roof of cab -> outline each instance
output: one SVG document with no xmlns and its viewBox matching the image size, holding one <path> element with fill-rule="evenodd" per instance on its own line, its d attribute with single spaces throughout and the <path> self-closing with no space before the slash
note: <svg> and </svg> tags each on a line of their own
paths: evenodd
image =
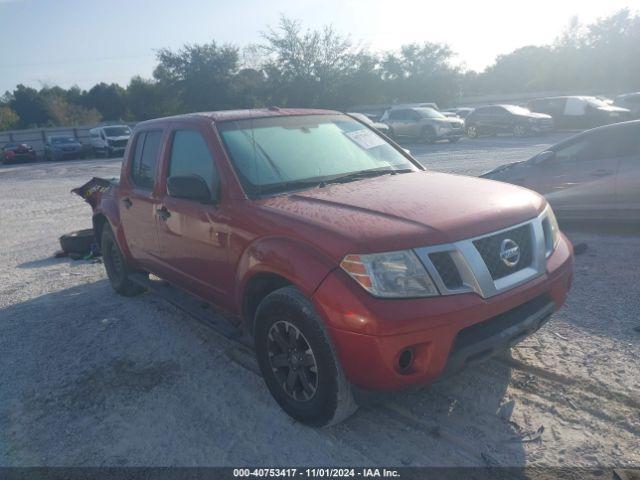
<svg viewBox="0 0 640 480">
<path fill-rule="evenodd" d="M 269 107 L 270 108 L 252 109 L 229 110 L 206 112 L 200 112 L 164 117 L 140 122 L 136 127 L 145 126 L 168 121 L 192 120 L 196 121 L 201 120 L 212 122 L 218 122 L 268 117 L 320 114 L 339 114 L 340 112 L 331 110 Z"/>
</svg>

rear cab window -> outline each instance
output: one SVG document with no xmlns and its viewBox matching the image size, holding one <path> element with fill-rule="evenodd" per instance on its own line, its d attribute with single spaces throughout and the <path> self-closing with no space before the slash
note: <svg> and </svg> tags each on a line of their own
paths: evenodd
<svg viewBox="0 0 640 480">
<path fill-rule="evenodd" d="M 158 159 L 162 137 L 162 130 L 150 130 L 140 132 L 136 135 L 135 144 L 130 170 L 131 180 L 135 185 L 144 189 L 152 190 L 155 186 L 155 182 Z"/>
</svg>

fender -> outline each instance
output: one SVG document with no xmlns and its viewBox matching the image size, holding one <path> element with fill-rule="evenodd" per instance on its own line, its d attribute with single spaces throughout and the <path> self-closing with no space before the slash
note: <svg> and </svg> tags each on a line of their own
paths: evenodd
<svg viewBox="0 0 640 480">
<path fill-rule="evenodd" d="M 250 280 L 256 275 L 262 273 L 274 274 L 284 278 L 299 289 L 306 296 L 310 298 L 324 279 L 337 265 L 334 260 L 311 245 L 299 240 L 285 237 L 271 236 L 258 239 L 249 245 L 244 251 L 237 264 L 235 279 L 235 310 L 242 315 L 244 293 Z"/>
<path fill-rule="evenodd" d="M 110 189 L 102 194 L 97 204 L 93 209 L 93 215 L 92 219 L 93 225 L 93 231 L 96 232 L 96 240 L 100 241 L 101 231 L 102 233 L 103 223 L 100 219 L 104 217 L 110 225 L 119 247 L 127 262 L 131 265 L 137 265 L 129 249 L 120 218 L 120 211 L 118 208 L 116 185 Z"/>
</svg>

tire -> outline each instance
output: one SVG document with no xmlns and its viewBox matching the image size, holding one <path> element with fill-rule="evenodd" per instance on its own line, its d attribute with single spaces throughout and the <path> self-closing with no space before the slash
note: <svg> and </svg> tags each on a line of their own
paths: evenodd
<svg viewBox="0 0 640 480">
<path fill-rule="evenodd" d="M 59 239 L 61 248 L 65 253 L 70 254 L 86 255 L 90 253 L 92 244 L 96 243 L 96 241 L 93 229 L 87 229 L 72 232 L 68 234 L 62 235 Z"/>
<path fill-rule="evenodd" d="M 527 134 L 527 130 L 525 126 L 521 125 L 515 125 L 513 128 L 513 135 L 517 137 L 522 137 L 526 135 Z"/>
<path fill-rule="evenodd" d="M 474 138 L 474 139 L 479 137 L 479 131 L 476 125 L 471 125 L 467 127 L 467 136 L 470 138 Z"/>
<path fill-rule="evenodd" d="M 110 226 L 106 224 L 103 229 L 101 245 L 103 260 L 108 278 L 113 289 L 118 293 L 125 296 L 133 296 L 144 292 L 145 288 L 131 281 L 129 276 L 133 272 L 127 264 L 125 258 L 120 249 L 115 239 L 114 235 Z"/>
<path fill-rule="evenodd" d="M 357 410 L 350 386 L 338 361 L 335 351 L 321 320 L 306 297 L 294 287 L 286 286 L 273 292 L 263 299 L 256 311 L 254 335 L 257 360 L 265 382 L 271 394 L 284 411 L 299 422 L 312 426 L 327 426 L 341 422 Z M 290 389 L 287 381 L 292 379 Z"/>
<path fill-rule="evenodd" d="M 437 136 L 435 130 L 431 127 L 425 127 L 422 131 L 421 135 L 420 140 L 428 144 L 432 144 L 436 142 L 437 138 Z"/>
</svg>

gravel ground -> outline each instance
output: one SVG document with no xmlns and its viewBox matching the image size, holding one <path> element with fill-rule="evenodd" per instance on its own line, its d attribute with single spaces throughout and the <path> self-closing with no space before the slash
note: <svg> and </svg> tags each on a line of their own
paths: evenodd
<svg viewBox="0 0 640 480">
<path fill-rule="evenodd" d="M 479 465 L 592 466 L 640 466 L 640 284 L 637 273 L 640 236 L 634 231 L 567 230 L 574 243 L 588 243 L 588 251 L 576 258 L 575 284 L 567 304 L 543 329 L 513 350 L 512 356 L 489 361 L 433 387 L 381 397 L 338 426 L 316 430 L 295 423 L 280 410 L 243 356 L 242 350 L 151 293 L 133 298 L 121 298 L 110 289 L 101 264 L 52 258 L 59 234 L 90 226 L 90 208 L 68 191 L 94 176 L 118 176 L 119 160 L 87 160 L 70 162 L 0 167 L 0 380 L 0 466 L 59 465 L 63 466 L 126 465 L 358 465 L 475 466 Z M 500 164 L 529 157 L 563 136 L 552 135 L 535 139 L 491 138 L 408 148 L 430 169 L 476 175 Z"/>
</svg>

